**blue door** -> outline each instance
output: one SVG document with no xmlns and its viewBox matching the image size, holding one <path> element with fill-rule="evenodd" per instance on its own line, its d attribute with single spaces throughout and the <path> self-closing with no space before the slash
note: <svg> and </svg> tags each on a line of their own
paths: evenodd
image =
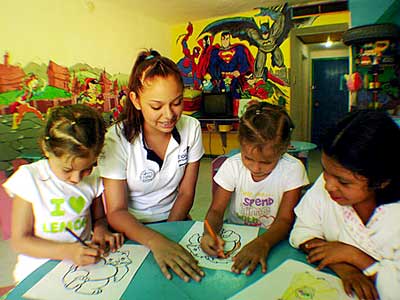
<svg viewBox="0 0 400 300">
<path fill-rule="evenodd" d="M 330 59 L 312 59 L 312 120 L 311 139 L 313 143 L 320 145 L 321 136 L 327 128 L 335 124 L 336 121 L 349 111 L 349 97 L 344 74 L 349 74 L 349 65 L 348 58 L 334 58 Z"/>
</svg>

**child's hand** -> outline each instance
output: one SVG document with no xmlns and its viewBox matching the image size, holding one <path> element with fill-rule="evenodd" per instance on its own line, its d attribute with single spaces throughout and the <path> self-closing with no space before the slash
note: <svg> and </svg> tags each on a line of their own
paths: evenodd
<svg viewBox="0 0 400 300">
<path fill-rule="evenodd" d="M 345 292 L 350 296 L 352 296 L 354 292 L 358 298 L 358 299 L 375 300 L 379 299 L 378 293 L 372 280 L 363 274 L 358 269 L 354 268 L 353 270 L 347 270 L 344 272 L 337 272 L 342 281 Z"/>
<path fill-rule="evenodd" d="M 221 258 L 225 258 L 225 255 L 223 255 L 224 251 L 224 247 L 225 241 L 218 235 L 217 234 L 218 243 L 215 242 L 215 241 L 210 234 L 206 233 L 205 232 L 201 238 L 200 245 L 204 252 L 211 256 L 219 257 Z"/>
<path fill-rule="evenodd" d="M 307 258 L 308 262 L 311 263 L 319 262 L 317 269 L 320 270 L 327 266 L 331 264 L 340 263 L 348 263 L 352 264 L 350 260 L 355 256 L 355 251 L 359 251 L 358 249 L 350 245 L 344 243 L 338 242 L 330 242 L 318 240 L 313 240 L 305 244 L 305 249 L 309 250 Z"/>
<path fill-rule="evenodd" d="M 258 264 L 261 264 L 261 269 L 264 274 L 267 270 L 266 259 L 270 250 L 269 245 L 261 240 L 262 239 L 257 238 L 245 246 L 243 248 L 233 259 L 234 263 L 232 267 L 232 272 L 240 274 L 243 269 L 247 266 L 249 266 L 247 272 L 246 270 L 246 275 L 251 275 L 256 268 Z"/>
<path fill-rule="evenodd" d="M 79 243 L 69 243 L 71 244 L 66 244 L 66 258 L 67 258 L 73 261 L 76 265 L 80 266 L 92 264 L 96 263 L 100 260 L 102 253 L 103 255 L 103 250 L 100 249 L 95 247 L 88 247 L 84 246 Z"/>
<path fill-rule="evenodd" d="M 99 226 L 94 229 L 92 240 L 92 243 L 99 245 L 100 249 L 104 250 L 106 253 L 111 252 L 109 251 L 114 252 L 122 246 L 124 242 L 124 236 L 120 233 L 113 233 L 108 230 L 108 229 Z"/>
</svg>

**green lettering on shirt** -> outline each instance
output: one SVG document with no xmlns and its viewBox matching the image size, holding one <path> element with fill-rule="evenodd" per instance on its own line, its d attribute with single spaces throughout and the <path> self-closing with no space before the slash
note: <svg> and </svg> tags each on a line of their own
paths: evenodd
<svg viewBox="0 0 400 300">
<path fill-rule="evenodd" d="M 54 209 L 51 213 L 52 216 L 64 216 L 65 212 L 65 211 L 61 209 L 61 205 L 66 201 L 62 198 L 53 198 L 52 200 L 51 198 L 51 203 L 55 205 L 55 211 Z"/>
</svg>

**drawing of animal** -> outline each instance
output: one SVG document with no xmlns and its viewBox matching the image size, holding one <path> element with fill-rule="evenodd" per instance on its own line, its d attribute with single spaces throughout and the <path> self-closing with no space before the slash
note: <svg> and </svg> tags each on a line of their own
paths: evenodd
<svg viewBox="0 0 400 300">
<path fill-rule="evenodd" d="M 189 242 L 186 246 L 195 258 L 202 258 L 215 263 L 221 264 L 225 264 L 233 262 L 231 258 L 241 246 L 241 238 L 239 234 L 231 230 L 221 229 L 221 237 L 224 239 L 225 243 L 224 247 L 225 257 L 224 259 L 213 257 L 208 255 L 201 249 L 200 244 L 201 234 L 197 233 L 193 235 L 189 238 Z"/>
<path fill-rule="evenodd" d="M 116 253 L 111 253 L 106 257 L 102 257 L 100 261 L 95 265 L 81 266 L 71 265 L 67 273 L 63 276 L 62 281 L 66 289 L 73 290 L 77 293 L 88 295 L 96 295 L 102 293 L 105 288 L 112 282 L 118 282 L 123 279 L 125 275 L 129 272 L 129 266 L 132 262 L 129 257 L 129 251 L 117 251 Z"/>
</svg>

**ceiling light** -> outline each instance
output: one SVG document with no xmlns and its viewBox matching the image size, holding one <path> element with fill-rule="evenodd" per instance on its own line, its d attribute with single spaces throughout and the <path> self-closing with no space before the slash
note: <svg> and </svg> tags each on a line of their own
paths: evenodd
<svg viewBox="0 0 400 300">
<path fill-rule="evenodd" d="M 330 36 L 328 36 L 328 38 L 324 45 L 325 45 L 326 49 L 327 48 L 331 47 L 333 43 L 330 38 Z"/>
</svg>

